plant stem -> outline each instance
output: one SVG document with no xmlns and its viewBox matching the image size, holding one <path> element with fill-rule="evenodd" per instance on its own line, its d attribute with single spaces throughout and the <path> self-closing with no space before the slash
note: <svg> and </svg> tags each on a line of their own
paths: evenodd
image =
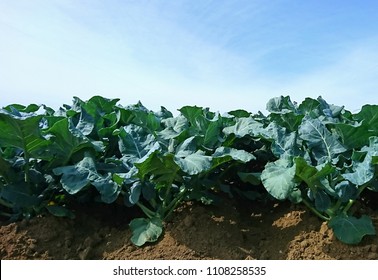
<svg viewBox="0 0 378 280">
<path fill-rule="evenodd" d="M 343 213 L 346 214 L 347 214 L 347 213 L 352 206 L 355 202 L 355 200 L 350 199 L 348 203 L 343 210 Z"/>
<path fill-rule="evenodd" d="M 28 185 L 29 185 L 30 179 L 29 173 L 30 169 L 30 159 L 27 153 L 25 151 L 25 172 L 24 170 L 25 174 L 24 176 L 25 181 L 27 184 Z"/>
<path fill-rule="evenodd" d="M 155 209 L 157 208 L 157 204 L 156 199 L 152 198 L 152 199 L 148 201 L 151 206 Z"/>
<path fill-rule="evenodd" d="M 326 212 L 329 216 L 333 216 L 335 213 L 340 207 L 342 203 L 341 199 L 339 199 L 332 208 L 327 210 Z"/>
<path fill-rule="evenodd" d="M 163 209 L 164 213 L 167 209 L 168 210 L 167 214 L 165 214 L 163 218 L 165 219 L 169 218 L 169 217 L 176 208 L 181 201 L 184 196 L 184 195 L 186 192 L 186 188 L 185 188 L 181 190 L 177 197 L 173 200 L 171 202 L 166 209 Z"/>
<path fill-rule="evenodd" d="M 166 209 L 166 206 L 168 198 L 169 197 L 172 186 L 172 183 L 174 182 L 171 182 L 167 184 L 167 186 L 163 200 L 162 207 L 164 209 Z"/>
<path fill-rule="evenodd" d="M 365 189 L 365 187 L 366 189 L 371 181 L 370 181 L 366 183 L 359 188 L 357 193 L 357 197 L 359 197 L 361 194 Z"/>
<path fill-rule="evenodd" d="M 330 219 L 330 218 L 325 216 L 322 214 L 311 205 L 307 200 L 304 199 L 302 200 L 305 205 L 315 214 L 320 218 L 324 220 L 329 221 Z"/>
<path fill-rule="evenodd" d="M 356 201 L 355 199 L 350 199 L 347 205 L 344 207 L 343 212 L 345 214 L 346 214 Z M 368 183 L 370 182 L 366 183 L 359 188 L 356 196 L 358 198 L 366 187 L 370 184 Z"/>
<path fill-rule="evenodd" d="M 6 213 L 2 211 L 0 211 L 0 214 L 1 216 L 10 217 L 8 218 L 12 217 L 12 214 Z"/>
<path fill-rule="evenodd" d="M 156 216 L 156 213 L 149 209 L 141 203 L 139 202 L 137 202 L 136 205 L 141 208 L 141 209 L 148 218 L 152 218 Z"/>
<path fill-rule="evenodd" d="M 0 199 L 0 204 L 8 208 L 12 208 L 13 206 L 11 203 L 6 201 L 1 198 Z"/>
</svg>

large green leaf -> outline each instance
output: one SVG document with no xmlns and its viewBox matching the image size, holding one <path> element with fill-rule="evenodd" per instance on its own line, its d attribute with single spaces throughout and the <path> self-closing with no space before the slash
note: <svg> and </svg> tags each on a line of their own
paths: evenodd
<svg viewBox="0 0 378 280">
<path fill-rule="evenodd" d="M 374 226 L 371 220 L 368 216 L 364 215 L 361 218 L 351 217 L 344 215 L 339 215 L 341 216 L 336 216 L 331 219 L 328 224 L 333 230 L 337 238 L 341 241 L 347 244 L 356 244 L 360 242 L 365 235 L 374 235 L 376 234 Z"/>
<path fill-rule="evenodd" d="M 87 186 L 91 184 L 97 189 L 101 196 L 101 200 L 106 203 L 111 203 L 115 201 L 118 196 L 120 192 L 120 188 L 112 179 L 112 175 L 103 176 L 98 173 L 96 167 L 94 160 L 92 156 L 86 153 L 86 155 L 81 161 L 74 165 L 55 168 L 54 167 L 53 171 L 55 175 L 62 175 L 60 182 L 65 190 L 70 194 L 75 194 L 82 190 Z"/>
<path fill-rule="evenodd" d="M 197 152 L 189 155 L 183 158 L 175 156 L 174 160 L 177 165 L 186 173 L 190 175 L 195 175 L 200 173 L 205 172 L 211 168 L 211 164 L 212 158 L 209 156 L 205 156 L 204 152 L 198 151 Z"/>
<path fill-rule="evenodd" d="M 230 157 L 231 158 L 238 161 L 246 163 L 257 158 L 252 154 L 248 152 L 243 150 L 239 150 L 234 148 L 224 147 L 218 147 L 212 156 L 214 158 Z"/>
<path fill-rule="evenodd" d="M 137 246 L 141 246 L 148 242 L 156 242 L 162 233 L 163 229 L 162 221 L 158 218 L 153 218 L 149 219 L 143 218 L 136 218 L 131 221 L 129 225 L 132 232 L 131 242 Z"/>
<path fill-rule="evenodd" d="M 308 147 L 311 151 L 319 164 L 332 161 L 335 157 L 337 155 L 346 151 L 346 148 L 341 144 L 336 135 L 332 134 L 326 127 L 319 119 L 312 119 L 308 117 L 305 117 L 302 122 L 299 128 L 299 135 L 301 139 L 305 140 Z"/>
<path fill-rule="evenodd" d="M 291 101 L 289 96 L 283 97 L 285 96 L 279 96 L 281 97 L 277 97 L 270 99 L 267 103 L 266 108 L 269 112 L 277 114 L 283 114 L 295 112 L 297 111 L 297 107 Z"/>
<path fill-rule="evenodd" d="M 265 135 L 269 140 L 273 140 L 271 146 L 271 150 L 276 157 L 289 156 L 296 156 L 300 154 L 300 151 L 297 142 L 297 132 L 287 132 L 286 128 L 279 125 L 275 122 L 271 122 L 266 128 L 265 131 L 266 131 Z"/>
<path fill-rule="evenodd" d="M 344 145 L 350 149 L 360 148 L 364 146 L 369 144 L 369 137 L 378 135 L 378 105 L 365 105 L 358 114 L 352 116 L 354 121 L 355 122 L 338 123 L 334 124 L 338 130 L 341 137 Z"/>
<path fill-rule="evenodd" d="M 299 111 L 304 115 L 309 115 L 314 118 L 321 117 L 325 119 L 334 120 L 336 120 L 339 116 L 340 118 L 341 113 L 345 111 L 343 106 L 336 106 L 332 104 L 327 103 L 320 95 L 317 99 L 315 99 L 307 97 L 298 107 Z"/>
<path fill-rule="evenodd" d="M 165 119 L 162 120 L 162 124 L 163 124 L 165 128 L 157 134 L 164 139 L 168 139 L 167 140 L 178 137 L 181 134 L 185 131 L 186 131 L 188 127 L 188 123 L 187 119 L 183 116 L 179 116 L 177 117 L 173 117 Z"/>
<path fill-rule="evenodd" d="M 342 202 L 347 202 L 351 199 L 356 199 L 358 194 L 358 188 L 354 185 L 351 184 L 347 181 L 342 181 L 339 183 L 334 187 L 335 191 Z"/>
<path fill-rule="evenodd" d="M 240 109 L 236 109 L 238 110 L 229 111 L 228 114 L 229 115 L 239 118 L 245 117 L 249 117 L 251 114 L 252 113 L 245 111 L 247 110 Z"/>
<path fill-rule="evenodd" d="M 12 168 L 12 164 L 3 158 L 2 154 L 0 152 L 0 176 L 2 176 L 5 180 L 8 183 L 12 182 L 17 181 L 17 174 Z"/>
<path fill-rule="evenodd" d="M 278 161 L 272 162 L 267 163 L 261 175 L 261 180 L 266 190 L 275 198 L 281 200 L 287 199 L 292 191 L 296 187 L 295 176 L 296 166 L 290 160 L 286 159 L 279 159 Z"/>
<path fill-rule="evenodd" d="M 350 149 L 356 148 L 360 148 L 364 146 L 369 144 L 369 137 L 378 135 L 378 105 L 364 105 L 359 113 L 352 116 L 354 121 L 355 122 L 341 123 L 335 124 L 338 130 L 338 133 L 342 136 L 343 144 Z"/>
<path fill-rule="evenodd" d="M 137 166 L 138 171 L 137 175 L 141 180 L 145 180 L 147 178 L 151 179 L 155 182 L 162 182 L 171 184 L 176 177 L 177 173 L 180 168 L 175 162 L 173 154 L 160 155 L 158 151 L 152 153 L 142 162 L 135 163 L 136 168 Z"/>
<path fill-rule="evenodd" d="M 0 138 L 0 147 L 16 147 L 22 149 L 27 156 L 32 157 L 49 159 L 52 156 L 45 152 L 45 148 L 51 143 L 41 135 L 40 123 L 43 117 L 42 115 L 36 115 L 32 113 L 23 113 L 15 110 L 11 113 L 3 109 L 0 109 L 0 129 L 1 133 Z"/>
<path fill-rule="evenodd" d="M 320 115 L 319 110 L 320 104 L 318 100 L 308 97 L 306 97 L 298 107 L 299 111 L 303 114 L 310 114 L 313 116 L 318 116 Z"/>
<path fill-rule="evenodd" d="M 153 152 L 160 149 L 160 145 L 155 139 L 153 135 L 146 132 L 143 128 L 136 125 L 131 124 L 122 128 L 119 134 L 119 149 L 123 156 L 122 158 L 124 162 L 128 164 L 132 164 L 136 162 L 142 162 Z"/>
<path fill-rule="evenodd" d="M 163 106 L 160 106 L 160 110 L 155 112 L 154 114 L 160 119 L 160 121 L 168 118 L 172 118 L 173 116 L 173 115 L 168 109 Z"/>
<path fill-rule="evenodd" d="M 364 161 L 360 163 L 361 162 L 355 162 L 353 165 L 353 172 L 349 173 L 342 174 L 343 178 L 347 179 L 347 180 L 356 185 L 360 186 L 368 182 L 372 179 L 374 178 L 374 174 L 375 168 L 372 166 L 371 161 L 368 156 L 366 156 Z"/>
<path fill-rule="evenodd" d="M 119 127 L 119 123 L 121 119 L 121 114 L 120 110 L 117 109 L 116 111 L 110 113 L 103 116 L 103 119 L 104 123 L 102 127 L 98 129 L 98 136 L 102 139 L 107 138 L 111 138 L 113 135 L 114 130 L 118 128 Z"/>
<path fill-rule="evenodd" d="M 344 109 L 344 106 L 338 106 L 331 104 L 327 103 L 322 97 L 318 97 L 317 100 L 319 103 L 319 108 L 324 116 L 331 118 L 335 118 L 339 117 L 341 113 Z"/>
<path fill-rule="evenodd" d="M 37 206 L 41 203 L 41 197 L 38 197 L 38 194 L 31 191 L 29 186 L 25 183 L 23 182 L 19 182 L 16 184 L 10 184 L 5 186 L 0 189 L 0 197 L 10 202 L 16 207 L 25 207 L 29 208 Z"/>
<path fill-rule="evenodd" d="M 32 113 L 36 113 L 42 106 L 46 107 L 44 105 L 30 104 L 26 106 L 19 104 L 11 104 L 6 106 L 3 108 L 9 112 L 15 112 Z"/>
<path fill-rule="evenodd" d="M 121 190 L 118 184 L 113 181 L 111 176 L 113 175 L 109 174 L 108 175 L 104 177 L 99 175 L 96 179 L 91 181 L 91 183 L 97 190 L 100 193 L 102 201 L 109 204 L 114 202 L 117 198 Z"/>
<path fill-rule="evenodd" d="M 57 205 L 50 205 L 46 206 L 46 208 L 51 214 L 57 217 L 67 217 L 73 219 L 75 218 L 75 214 L 71 211 L 65 207 Z"/>
<path fill-rule="evenodd" d="M 220 140 L 221 142 L 221 136 L 220 138 L 222 128 L 223 126 L 222 119 L 220 116 L 216 116 L 213 120 L 209 121 L 205 131 L 203 134 L 203 147 L 213 149 Z"/>
<path fill-rule="evenodd" d="M 263 126 L 260 122 L 256 121 L 251 115 L 251 117 L 245 118 L 239 118 L 233 126 L 226 127 L 223 129 L 223 133 L 227 135 L 234 134 L 236 137 L 241 138 L 247 135 L 254 136 L 258 136 L 263 130 Z"/>
<path fill-rule="evenodd" d="M 204 109 L 200 107 L 192 106 L 186 106 L 180 109 L 180 111 L 187 120 L 190 125 L 188 128 L 189 134 L 192 136 L 196 136 L 202 139 L 202 144 L 204 148 L 211 149 L 217 144 L 220 140 L 221 131 L 223 123 L 223 118 L 219 114 L 209 113 L 208 109 Z"/>
<path fill-rule="evenodd" d="M 84 102 L 77 97 L 74 97 L 74 103 L 72 107 L 72 110 L 80 114 L 80 118 L 76 121 L 74 121 L 76 127 L 81 130 L 84 135 L 90 135 L 86 133 L 91 133 L 92 136 L 100 136 L 105 132 L 103 131 L 100 133 L 99 131 L 107 126 L 107 120 L 105 116 L 119 110 L 117 109 L 116 104 L 120 99 L 109 99 L 99 96 L 95 96 Z M 90 129 L 92 125 L 92 130 Z"/>
<path fill-rule="evenodd" d="M 322 179 L 334 172 L 335 169 L 331 164 L 327 163 L 316 167 L 309 165 L 307 161 L 304 158 L 298 157 L 295 159 L 296 169 L 296 176 L 306 183 L 309 188 L 316 189 L 325 189 L 325 187 L 322 183 Z"/>
<path fill-rule="evenodd" d="M 62 175 L 60 181 L 64 189 L 70 194 L 75 194 L 82 190 L 85 187 L 90 184 L 91 180 L 97 180 L 98 176 L 94 161 L 91 156 L 86 156 L 81 161 L 74 165 L 54 168 L 53 171 L 55 175 Z"/>
<path fill-rule="evenodd" d="M 185 106 L 180 109 L 179 110 L 183 116 L 187 119 L 191 126 L 196 128 L 197 131 L 202 131 L 204 130 L 202 126 L 202 125 L 206 125 L 206 118 L 204 118 L 206 113 L 206 109 L 205 111 L 202 107 L 192 106 Z"/>
<path fill-rule="evenodd" d="M 330 198 L 325 191 L 321 190 L 316 190 L 314 196 L 315 201 L 315 205 L 316 209 L 322 212 L 327 210 L 327 209 L 331 207 L 331 200 Z"/>
<path fill-rule="evenodd" d="M 82 108 L 80 113 L 80 117 L 78 122 L 76 126 L 76 130 L 77 128 L 83 135 L 87 136 L 91 134 L 94 129 L 95 126 L 94 119 L 90 114 L 88 114 L 84 108 Z"/>
<path fill-rule="evenodd" d="M 129 105 L 128 110 L 130 115 L 129 120 L 131 123 L 141 127 L 149 133 L 154 134 L 161 130 L 161 117 L 146 108 L 139 102 L 139 103 L 131 107 Z M 172 115 L 168 113 L 167 113 L 167 115 Z"/>
<path fill-rule="evenodd" d="M 252 160 L 256 160 L 256 157 L 252 154 L 246 151 L 228 147 L 218 147 L 212 156 L 212 165 L 211 169 L 213 169 L 225 163 L 233 160 L 238 161 L 241 163 L 245 163 L 250 161 Z"/>
<path fill-rule="evenodd" d="M 89 114 L 93 117 L 97 118 L 110 113 L 113 111 L 115 106 L 120 99 L 116 98 L 117 99 L 111 99 L 105 98 L 101 96 L 94 96 L 89 99 L 89 100 L 84 102 L 77 97 L 74 97 L 74 106 L 76 110 L 82 110 L 79 108 L 83 107 L 87 112 Z"/>
<path fill-rule="evenodd" d="M 176 157 L 185 157 L 196 152 L 198 149 L 198 141 L 196 136 L 193 136 L 186 139 L 176 147 L 175 154 Z"/>
<path fill-rule="evenodd" d="M 133 183 L 133 184 L 128 190 L 127 196 L 126 194 L 124 197 L 124 202 L 126 206 L 130 207 L 134 205 L 139 201 L 141 193 L 142 193 L 142 183 L 139 181 L 137 181 Z"/>
<path fill-rule="evenodd" d="M 371 127 L 369 126 L 368 122 L 364 120 L 363 122 L 357 123 L 349 124 L 351 123 L 340 123 L 334 124 L 342 140 L 343 145 L 349 149 L 359 148 L 363 146 L 368 144 L 368 140 L 370 136 L 374 135 L 374 131 L 371 131 Z"/>
<path fill-rule="evenodd" d="M 378 126 L 378 105 L 375 105 L 367 104 L 363 106 L 362 107 L 360 111 L 360 112 L 354 115 L 354 118 L 360 121 L 365 121 L 368 123 L 372 130 L 376 131 L 376 135 L 375 133 L 376 136 L 378 132 L 377 124 Z"/>
<path fill-rule="evenodd" d="M 80 150 L 88 148 L 93 146 L 90 140 L 78 130 L 68 118 L 64 118 L 56 122 L 48 129 L 44 132 L 46 136 L 52 141 L 51 145 L 47 147 L 47 151 L 52 155 L 53 155 L 53 159 L 48 163 L 51 168 L 61 165 L 65 165 L 75 153 L 79 152 Z"/>
<path fill-rule="evenodd" d="M 282 114 L 270 114 L 269 118 L 271 122 L 275 122 L 280 126 L 287 129 L 290 132 L 297 132 L 298 128 L 301 123 L 303 119 L 304 115 L 298 114 L 291 112 L 290 113 Z"/>
<path fill-rule="evenodd" d="M 357 161 L 353 161 L 353 172 L 342 174 L 343 177 L 348 180 L 355 185 L 360 186 L 368 182 L 374 178 L 375 174 L 375 167 L 373 164 L 373 159 L 378 156 L 378 137 L 370 137 L 369 142 L 370 140 L 369 146 L 364 146 L 360 151 L 366 154 L 362 162 Z"/>
</svg>

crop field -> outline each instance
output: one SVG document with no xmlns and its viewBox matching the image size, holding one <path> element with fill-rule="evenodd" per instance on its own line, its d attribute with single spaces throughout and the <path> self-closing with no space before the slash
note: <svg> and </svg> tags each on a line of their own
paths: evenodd
<svg viewBox="0 0 378 280">
<path fill-rule="evenodd" d="M 241 109 L 222 114 L 195 106 L 184 106 L 175 115 L 163 107 L 156 113 L 139 104 L 125 106 L 118 104 L 119 100 L 95 96 L 87 101 L 75 97 L 72 105 L 63 105 L 58 110 L 42 105 L 26 105 L 12 104 L 0 109 L 0 197 L 1 235 L 0 246 L 2 259 L 270 259 L 378 259 L 378 240 L 376 233 L 378 224 L 378 105 L 365 104 L 358 113 L 353 113 L 340 106 L 329 104 L 322 98 L 307 98 L 300 103 L 292 102 L 289 96 L 273 98 L 267 104 L 268 115 L 253 113 Z"/>
</svg>

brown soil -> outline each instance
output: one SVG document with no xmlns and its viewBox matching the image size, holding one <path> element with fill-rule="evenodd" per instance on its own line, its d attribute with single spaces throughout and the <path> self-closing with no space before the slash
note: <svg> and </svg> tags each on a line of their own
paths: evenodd
<svg viewBox="0 0 378 280">
<path fill-rule="evenodd" d="M 130 209 L 112 205 L 97 205 L 94 213 L 92 207 L 77 207 L 75 219 L 58 218 L 50 215 L 36 217 L 30 220 L 13 223 L 2 223 L 0 230 L 0 259 L 164 259 L 281 259 L 351 259 L 378 260 L 378 236 L 366 236 L 360 244 L 352 246 L 343 244 L 337 240 L 327 225 L 300 205 L 291 205 L 287 203 L 274 203 L 267 205 L 245 202 L 234 202 L 226 200 L 220 207 L 203 205 L 195 203 L 187 203 L 177 210 L 172 220 L 166 223 L 165 232 L 158 242 L 138 248 L 129 241 L 131 234 L 128 228 L 129 219 L 141 213 L 132 213 Z M 378 230 L 378 209 L 363 208 L 373 219 L 374 225 Z"/>
</svg>

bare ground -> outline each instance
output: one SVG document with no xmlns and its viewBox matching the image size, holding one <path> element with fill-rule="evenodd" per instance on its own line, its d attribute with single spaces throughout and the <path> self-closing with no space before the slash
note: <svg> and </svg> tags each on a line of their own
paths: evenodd
<svg viewBox="0 0 378 280">
<path fill-rule="evenodd" d="M 286 202 L 265 204 L 241 201 L 236 202 L 225 200 L 221 206 L 207 206 L 192 202 L 182 205 L 176 212 L 172 220 L 166 223 L 164 234 L 158 242 L 138 248 L 129 241 L 131 234 L 127 226 L 131 218 L 141 214 L 118 205 L 93 205 L 76 207 L 76 219 L 59 218 L 49 215 L 36 217 L 30 220 L 13 223 L 2 222 L 0 229 L 0 259 L 112 259 L 116 260 L 129 259 L 272 259 L 315 259 L 319 260 L 330 259 L 351 259 L 378 260 L 378 236 L 366 236 L 359 245 L 345 245 L 338 241 L 326 224 L 300 205 L 292 205 Z M 362 205 L 361 211 L 371 216 L 378 232 L 378 208 Z"/>
</svg>

